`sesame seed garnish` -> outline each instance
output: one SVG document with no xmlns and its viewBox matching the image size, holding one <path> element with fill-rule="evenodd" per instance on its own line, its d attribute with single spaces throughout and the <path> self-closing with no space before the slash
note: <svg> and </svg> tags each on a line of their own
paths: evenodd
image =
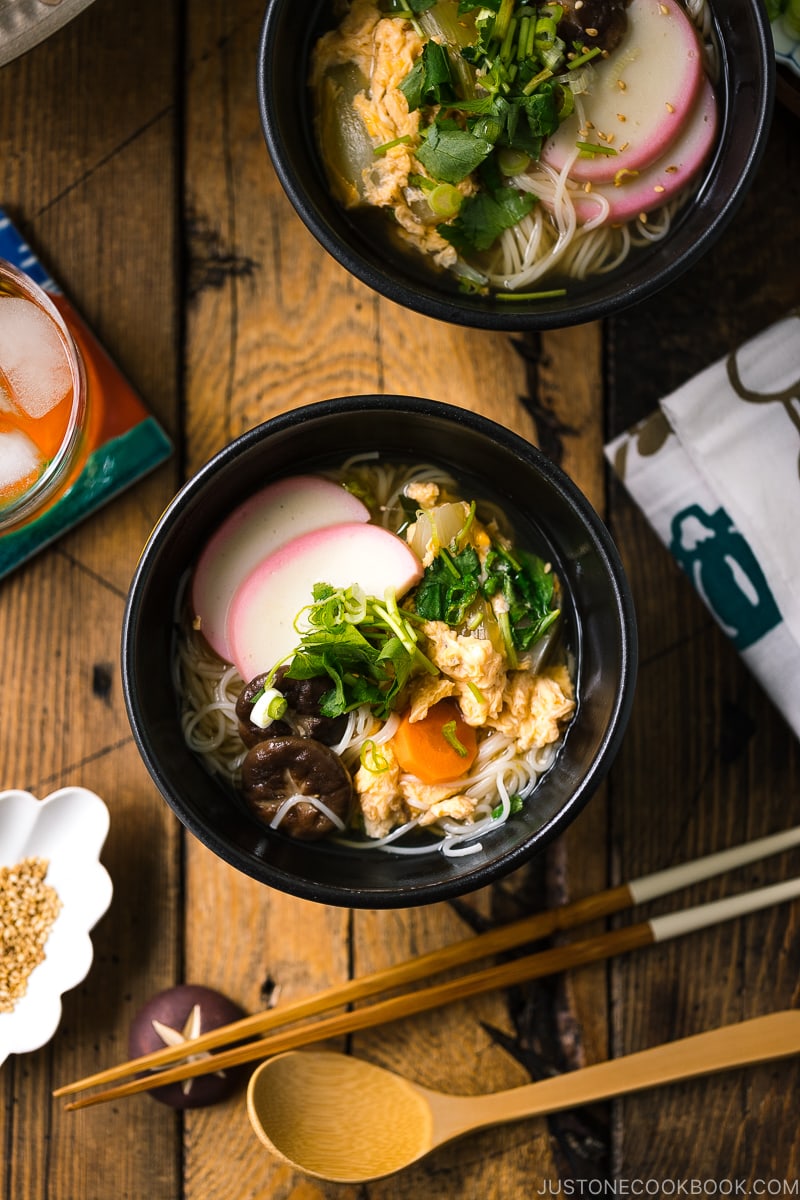
<svg viewBox="0 0 800 1200">
<path fill-rule="evenodd" d="M 582 9 L 584 5 L 584 0 L 576 0 L 574 7 L 576 11 Z"/>
<path fill-rule="evenodd" d="M 666 173 L 676 173 L 678 169 L 677 165 L 670 165 L 665 168 Z"/>
<path fill-rule="evenodd" d="M 0 1014 L 13 1011 L 17 1002 L 27 993 L 28 977 L 45 956 L 44 948 L 52 926 L 61 908 L 61 902 L 55 890 L 44 882 L 48 867 L 48 860 L 31 856 L 11 867 L 0 867 L 0 946 L 3 952 L 0 958 Z"/>
<path fill-rule="evenodd" d="M 662 193 L 666 190 L 663 185 L 658 184 L 653 187 L 654 192 L 658 193 Z"/>
<path fill-rule="evenodd" d="M 659 8 L 662 15 L 668 15 L 669 10 L 666 5 L 660 3 Z"/>
<path fill-rule="evenodd" d="M 644 212 L 640 212 L 638 216 L 639 223 L 646 224 L 647 218 L 647 214 Z"/>
<path fill-rule="evenodd" d="M 617 113 L 617 119 L 621 122 L 625 122 L 627 119 L 626 115 L 622 113 Z"/>
<path fill-rule="evenodd" d="M 626 91 L 627 84 L 623 80 L 619 79 L 617 81 L 617 86 L 622 92 Z"/>
<path fill-rule="evenodd" d="M 586 181 L 583 186 L 583 190 L 588 193 L 592 191 L 592 181 Z"/>
<path fill-rule="evenodd" d="M 627 149 L 630 143 L 626 141 L 619 146 L 619 151 L 621 152 Z"/>
<path fill-rule="evenodd" d="M 667 111 L 671 113 L 675 111 L 674 105 L 673 105 L 667 101 L 665 106 Z"/>
<path fill-rule="evenodd" d="M 585 31 L 586 35 L 593 38 L 598 36 L 598 28 L 586 28 Z"/>
</svg>

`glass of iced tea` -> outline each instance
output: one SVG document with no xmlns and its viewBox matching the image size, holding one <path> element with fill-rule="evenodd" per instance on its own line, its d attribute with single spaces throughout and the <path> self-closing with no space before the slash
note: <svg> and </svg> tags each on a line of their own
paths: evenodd
<svg viewBox="0 0 800 1200">
<path fill-rule="evenodd" d="M 10 263 L 0 260 L 0 534 L 29 520 L 57 497 L 70 483 L 77 472 L 86 416 L 86 385 L 82 358 L 58 309 L 46 292 Z"/>
</svg>

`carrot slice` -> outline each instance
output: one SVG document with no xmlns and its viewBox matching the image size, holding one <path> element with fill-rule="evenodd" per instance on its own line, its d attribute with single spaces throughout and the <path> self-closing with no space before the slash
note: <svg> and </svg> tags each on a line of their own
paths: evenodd
<svg viewBox="0 0 800 1200">
<path fill-rule="evenodd" d="M 432 784 L 448 782 L 459 778 L 469 770 L 477 755 L 477 732 L 463 720 L 457 704 L 453 700 L 445 699 L 432 706 L 422 720 L 410 722 L 408 712 L 404 716 L 391 742 L 395 757 L 403 770 L 414 775 L 424 783 Z"/>
</svg>

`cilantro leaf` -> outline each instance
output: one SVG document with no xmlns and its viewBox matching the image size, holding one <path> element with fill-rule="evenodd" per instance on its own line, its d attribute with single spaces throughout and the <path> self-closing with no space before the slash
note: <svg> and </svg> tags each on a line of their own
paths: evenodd
<svg viewBox="0 0 800 1200">
<path fill-rule="evenodd" d="M 465 199 L 458 216 L 450 223 L 437 226 L 437 231 L 449 242 L 462 252 L 488 250 L 504 230 L 517 224 L 537 203 L 537 199 L 532 195 L 510 187 L 500 187 L 492 193 L 478 193 Z"/>
<path fill-rule="evenodd" d="M 399 85 L 399 90 L 405 95 L 410 112 L 418 109 L 425 104 L 448 104 L 455 99 L 450 61 L 446 47 L 434 41 L 427 41 L 424 46 L 421 54 L 411 71 Z"/>
<path fill-rule="evenodd" d="M 553 85 L 546 85 L 541 89 L 529 95 L 523 95 L 518 98 L 518 103 L 525 113 L 531 133 L 536 137 L 548 137 L 556 131 L 559 125 L 559 120 L 555 89 Z"/>
<path fill-rule="evenodd" d="M 430 127 L 424 140 L 416 152 L 416 156 L 433 178 L 455 185 L 472 173 L 492 151 L 493 143 L 459 128 L 443 128 L 435 122 Z"/>
</svg>

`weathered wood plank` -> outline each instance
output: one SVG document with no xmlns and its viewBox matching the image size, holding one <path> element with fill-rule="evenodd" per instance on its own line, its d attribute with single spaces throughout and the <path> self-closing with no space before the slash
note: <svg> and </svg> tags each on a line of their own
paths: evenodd
<svg viewBox="0 0 800 1200">
<path fill-rule="evenodd" d="M 642 665 L 632 723 L 611 781 L 613 838 L 623 879 L 787 826 L 798 821 L 798 748 L 794 739 L 669 556 L 617 485 L 612 488 L 612 529 L 622 547 L 640 622 Z M 610 322 L 610 433 L 614 435 L 652 411 L 662 396 L 779 317 L 798 299 L 796 279 L 772 269 L 773 262 L 796 253 L 797 233 L 793 208 L 797 177 L 796 125 L 778 108 L 763 167 L 738 217 L 700 266 L 659 297 Z M 796 910 L 784 906 L 637 956 L 614 967 L 613 993 L 618 1015 L 615 1048 L 618 1053 L 796 1003 L 800 952 Z M 735 1179 L 750 1185 L 754 1179 L 797 1180 L 796 1121 L 787 1118 L 787 1097 L 797 1093 L 797 1066 L 787 1063 L 647 1095 L 620 1104 L 616 1164 L 623 1177 Z M 797 869 L 797 855 L 774 860 L 660 903 L 659 912 L 790 876 Z M 763 238 L 762 213 L 770 211 L 771 238 Z"/>
<path fill-rule="evenodd" d="M 138 553 L 155 519 L 174 487 L 174 467 L 165 467 L 0 584 L 0 625 L 5 679 L 18 681 L 0 703 L 0 786 L 27 787 L 40 797 L 65 784 L 83 784 L 104 797 L 111 812 L 111 832 L 102 856 L 116 888 L 112 907 L 94 932 L 95 959 L 88 979 L 65 997 L 62 1024 L 49 1047 L 8 1061 L 0 1079 L 0 1195 L 35 1200 L 99 1200 L 111 1195 L 144 1195 L 171 1200 L 179 1192 L 178 1128 L 174 1119 L 153 1121 L 150 1099 L 121 1113 L 106 1106 L 75 1116 L 50 1099 L 50 1088 L 126 1057 L 129 1019 L 146 997 L 175 979 L 179 897 L 178 830 L 139 761 L 125 716 L 119 680 L 119 642 L 124 596 Z M 61 33 L 0 73 L 0 165 L 3 204 L 167 427 L 176 428 L 176 284 L 168 265 L 174 248 L 173 13 L 154 3 L 137 6 L 98 4 Z M 146 60 L 148 87 L 138 86 Z"/>
</svg>

